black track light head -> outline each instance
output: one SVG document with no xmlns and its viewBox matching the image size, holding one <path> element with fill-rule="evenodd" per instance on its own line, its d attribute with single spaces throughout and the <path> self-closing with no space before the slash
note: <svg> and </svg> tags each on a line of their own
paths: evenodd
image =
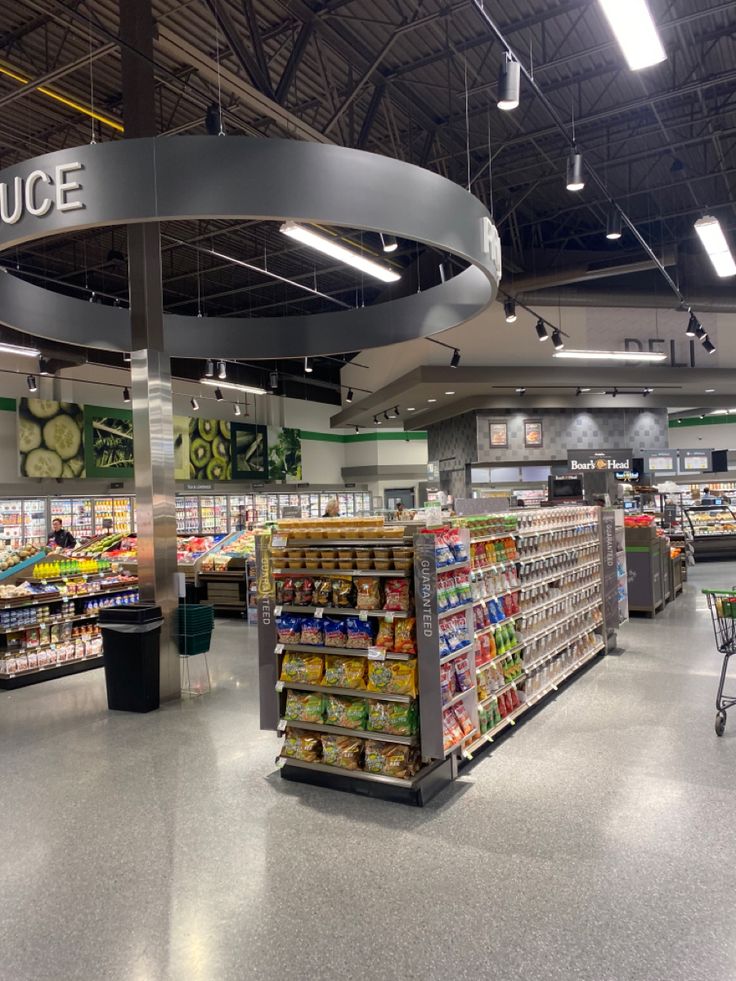
<svg viewBox="0 0 736 981">
<path fill-rule="evenodd" d="M 710 340 L 707 336 L 706 336 L 702 343 L 703 343 L 703 347 L 707 354 L 711 355 L 716 352 L 716 348 L 714 344 Z"/>
<path fill-rule="evenodd" d="M 217 377 L 221 380 L 225 380 L 227 377 L 227 365 L 223 360 L 219 360 L 217 364 Z"/>
<path fill-rule="evenodd" d="M 506 323 L 510 324 L 515 323 L 517 319 L 515 299 L 509 298 L 504 303 L 504 314 Z"/>
<path fill-rule="evenodd" d="M 129 389 L 128 387 L 124 387 L 123 392 L 123 399 L 124 403 L 130 403 L 131 399 Z"/>
<path fill-rule="evenodd" d="M 700 323 L 694 313 L 690 312 L 688 324 L 686 330 L 686 336 L 691 337 L 696 337 L 698 328 L 701 327 Z"/>
<path fill-rule="evenodd" d="M 456 348 L 453 352 L 450 363 L 450 367 L 455 368 L 459 367 L 461 356 L 460 351 Z"/>
<path fill-rule="evenodd" d="M 190 401 L 190 404 L 193 411 L 198 411 L 199 409 L 199 404 L 197 399 L 193 397 L 192 397 Z"/>
<path fill-rule="evenodd" d="M 352 403 L 354 396 L 354 394 L 352 388 L 348 388 L 348 391 L 346 397 L 346 402 L 348 403 Z"/>
<path fill-rule="evenodd" d="M 565 345 L 563 337 L 561 332 L 559 328 L 554 328 L 552 332 L 552 342 L 555 350 L 559 351 L 564 349 Z"/>
<path fill-rule="evenodd" d="M 537 336 L 540 342 L 548 341 L 549 337 L 545 324 L 543 320 L 539 318 L 536 324 L 536 330 Z"/>
<path fill-rule="evenodd" d="M 210 378 L 214 377 L 214 363 L 212 359 L 207 359 L 205 365 L 205 377 Z"/>
<path fill-rule="evenodd" d="M 214 391 L 215 398 L 218 402 L 223 400 L 223 395 L 221 390 L 218 386 Z"/>
<path fill-rule="evenodd" d="M 38 387 L 36 379 L 34 375 L 27 375 L 27 385 L 29 392 L 34 393 L 38 391 Z"/>
</svg>

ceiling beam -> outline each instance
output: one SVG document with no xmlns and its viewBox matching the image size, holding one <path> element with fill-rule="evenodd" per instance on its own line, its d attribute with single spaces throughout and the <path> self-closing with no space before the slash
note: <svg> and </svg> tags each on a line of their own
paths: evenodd
<svg viewBox="0 0 736 981">
<path fill-rule="evenodd" d="M 236 27 L 227 10 L 224 3 L 217 0 L 204 0 L 214 17 L 236 59 L 245 72 L 254 86 L 270 97 L 273 95 L 268 74 L 264 75 L 256 57 L 252 56 L 245 46 Z"/>
<path fill-rule="evenodd" d="M 275 94 L 276 101 L 283 105 L 286 100 L 289 89 L 304 56 L 313 31 L 313 25 L 309 23 L 304 23 L 294 43 L 281 77 L 278 82 Z"/>
<path fill-rule="evenodd" d="M 74 61 L 58 67 L 24 84 L 19 88 L 0 97 L 0 107 L 5 106 L 21 98 L 82 68 L 117 50 L 118 44 L 111 42 L 91 52 L 87 53 Z"/>
</svg>

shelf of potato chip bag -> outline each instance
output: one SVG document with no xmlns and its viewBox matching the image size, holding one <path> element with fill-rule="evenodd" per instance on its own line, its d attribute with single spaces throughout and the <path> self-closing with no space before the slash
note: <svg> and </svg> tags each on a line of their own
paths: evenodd
<svg viewBox="0 0 736 981">
<path fill-rule="evenodd" d="M 380 577 L 397 578 L 412 576 L 411 570 L 396 569 L 382 570 L 373 568 L 361 569 L 321 569 L 273 569 L 273 575 L 278 576 L 320 578 L 327 578 Z"/>
<path fill-rule="evenodd" d="M 279 680 L 276 684 L 276 691 L 281 692 L 287 690 L 320 692 L 326 694 L 330 694 L 347 697 L 362 698 L 370 698 L 380 700 L 405 703 L 409 703 L 413 700 L 413 696 L 400 694 L 390 694 L 379 692 L 369 692 L 365 689 L 347 688 L 334 687 L 304 682 L 295 682 Z"/>
<path fill-rule="evenodd" d="M 347 616 L 381 618 L 387 619 L 392 618 L 406 618 L 414 615 L 410 612 L 379 609 L 375 610 L 363 610 L 355 608 L 333 607 L 328 606 L 322 607 L 287 605 L 281 605 L 281 612 L 299 614 L 312 617 L 319 609 L 323 615 L 328 617 L 335 616 Z"/>
<path fill-rule="evenodd" d="M 351 737 L 367 740 L 373 740 L 410 746 L 414 746 L 418 743 L 417 735 L 402 735 L 379 731 L 348 728 L 318 723 L 305 722 L 301 720 L 292 720 L 282 719 L 280 725 L 284 730 L 288 727 L 332 735 Z"/>
<path fill-rule="evenodd" d="M 472 603 L 466 603 L 456 607 L 450 607 L 442 611 L 438 611 L 438 619 L 442 619 L 454 615 L 463 613 L 471 609 L 474 604 Z"/>
<path fill-rule="evenodd" d="M 378 654 L 374 648 L 361 649 L 355 648 L 346 648 L 321 645 L 321 646 L 306 644 L 283 644 L 284 651 L 291 652 L 324 654 L 348 657 L 374 658 L 380 660 L 408 661 L 416 655 L 409 653 L 383 650 L 383 654 Z"/>
</svg>

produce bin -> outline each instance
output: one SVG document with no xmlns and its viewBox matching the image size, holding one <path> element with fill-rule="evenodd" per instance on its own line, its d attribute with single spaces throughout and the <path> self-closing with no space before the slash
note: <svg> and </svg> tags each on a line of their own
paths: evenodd
<svg viewBox="0 0 736 981">
<path fill-rule="evenodd" d="M 163 620 L 160 606 L 139 603 L 108 608 L 100 610 L 99 619 L 103 642 L 103 653 L 108 705 L 109 710 L 115 710 L 144 713 L 158 708 L 160 699 L 160 636 Z"/>
</svg>

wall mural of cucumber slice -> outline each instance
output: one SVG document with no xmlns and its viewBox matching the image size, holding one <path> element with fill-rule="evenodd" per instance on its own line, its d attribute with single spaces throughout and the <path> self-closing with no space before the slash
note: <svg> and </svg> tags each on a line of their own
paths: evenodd
<svg viewBox="0 0 736 981">
<path fill-rule="evenodd" d="M 188 437 L 189 441 L 189 479 L 197 479 L 213 481 L 224 481 L 232 478 L 231 446 L 231 435 L 230 422 L 192 417 L 189 421 Z"/>
<path fill-rule="evenodd" d="M 22 398 L 18 404 L 18 442 L 20 475 L 31 478 L 48 478 L 83 477 L 87 474 L 84 450 L 84 408 L 76 403 L 40 399 Z"/>
<path fill-rule="evenodd" d="M 266 426 L 243 423 L 234 423 L 230 426 L 231 434 L 232 460 L 232 475 L 235 479 L 258 480 L 267 480 L 269 476 L 268 435 Z"/>
</svg>

